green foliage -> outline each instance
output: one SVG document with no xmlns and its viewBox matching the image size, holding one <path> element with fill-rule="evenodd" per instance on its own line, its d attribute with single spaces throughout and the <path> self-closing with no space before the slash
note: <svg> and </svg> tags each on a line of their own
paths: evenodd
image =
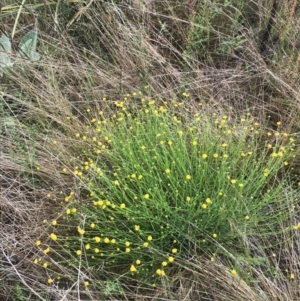
<svg viewBox="0 0 300 301">
<path fill-rule="evenodd" d="M 37 42 L 37 29 L 33 29 L 27 33 L 21 40 L 19 44 L 19 51 L 17 52 L 17 56 L 19 56 L 23 58 L 29 59 L 32 61 L 36 61 L 40 59 L 40 55 L 36 52 Z M 4 75 L 3 74 L 3 70 L 6 68 L 11 67 L 15 64 L 14 63 L 11 59 L 10 56 L 12 54 L 11 47 L 11 42 L 7 35 L 3 34 L 0 39 L 0 76 Z"/>
<path fill-rule="evenodd" d="M 73 167 L 64 168 L 63 172 L 72 172 L 77 184 L 76 191 L 82 191 L 76 194 L 73 188 L 65 198 L 67 208 L 60 218 L 49 223 L 52 230 L 49 242 L 38 241 L 38 245 L 44 244 L 44 252 L 51 255 L 53 251 L 60 256 L 52 255 L 59 264 L 75 268 L 79 265 L 83 267 L 102 266 L 104 271 L 117 274 L 121 277 L 154 283 L 165 275 L 172 275 L 179 259 L 189 259 L 191 244 L 199 255 L 205 253 L 211 254 L 220 249 L 243 253 L 243 237 L 271 237 L 281 231 L 276 225 L 287 218 L 284 206 L 280 201 L 283 184 L 277 177 L 280 170 L 288 164 L 287 160 L 291 157 L 293 140 L 284 144 L 287 134 L 279 131 L 274 134 L 269 133 L 248 114 L 239 121 L 229 121 L 227 116 L 209 115 L 201 109 L 184 108 L 184 102 L 165 103 L 134 93 L 134 100 L 128 97 L 115 103 L 116 109 L 107 115 L 101 111 L 99 117 L 92 117 L 85 131 L 76 135 L 86 146 L 86 151 L 80 158 L 79 164 Z M 271 136 L 270 141 L 262 142 L 263 137 Z M 86 113 L 92 115 L 89 108 Z M 43 263 L 41 258 L 36 263 Z"/>
</svg>

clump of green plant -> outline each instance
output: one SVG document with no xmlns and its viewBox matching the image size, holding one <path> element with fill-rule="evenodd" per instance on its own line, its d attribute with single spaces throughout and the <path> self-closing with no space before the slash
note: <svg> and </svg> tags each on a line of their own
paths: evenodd
<svg viewBox="0 0 300 301">
<path fill-rule="evenodd" d="M 103 98 L 103 106 L 108 107 L 94 115 L 89 107 L 86 111 L 90 121 L 85 131 L 76 134 L 76 138 L 85 146 L 85 152 L 79 155 L 77 165 L 67 165 L 62 171 L 73 175 L 76 185 L 65 197 L 62 203 L 64 211 L 57 219 L 43 222 L 48 225 L 49 239 L 39 239 L 36 244 L 58 264 L 76 269 L 101 266 L 101 277 L 105 279 L 111 273 L 127 278 L 153 284 L 177 270 L 177 261 L 206 253 L 212 254 L 221 249 L 243 253 L 243 236 L 270 236 L 276 234 L 277 224 L 287 217 L 280 199 L 284 182 L 279 180 L 279 172 L 288 165 L 292 155 L 294 140 L 286 133 L 282 133 L 280 121 L 276 132 L 268 132 L 248 114 L 237 120 L 231 120 L 225 115 L 209 114 L 199 105 L 188 105 L 186 101 L 167 102 L 154 100 L 137 92 L 113 103 Z M 46 258 L 36 258 L 34 262 L 48 269 L 49 285 L 55 280 L 55 272 L 50 269 Z M 187 98 L 188 94 L 184 92 L 182 98 Z M 88 286 L 89 282 L 85 280 L 84 285 Z"/>
</svg>

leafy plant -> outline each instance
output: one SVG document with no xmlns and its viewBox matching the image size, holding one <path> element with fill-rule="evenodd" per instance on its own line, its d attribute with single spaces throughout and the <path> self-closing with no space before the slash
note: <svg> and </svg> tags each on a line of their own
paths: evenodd
<svg viewBox="0 0 300 301">
<path fill-rule="evenodd" d="M 40 59 L 40 55 L 36 52 L 37 42 L 37 29 L 33 29 L 27 33 L 21 40 L 19 44 L 19 50 L 17 53 L 17 57 L 19 57 L 33 61 L 36 61 Z M 3 70 L 13 66 L 15 62 L 11 58 L 12 51 L 11 42 L 7 34 L 2 34 L 0 41 L 0 76 L 4 75 L 3 74 Z"/>
</svg>

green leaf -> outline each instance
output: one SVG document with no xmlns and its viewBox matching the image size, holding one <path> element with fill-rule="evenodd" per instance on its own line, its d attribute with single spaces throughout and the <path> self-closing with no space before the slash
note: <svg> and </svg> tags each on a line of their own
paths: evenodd
<svg viewBox="0 0 300 301">
<path fill-rule="evenodd" d="M 19 46 L 20 50 L 18 54 L 19 55 L 24 58 L 28 58 L 33 61 L 36 61 L 40 59 L 40 55 L 36 52 L 37 42 L 37 29 L 33 29 L 27 33 L 21 40 Z"/>
<path fill-rule="evenodd" d="M 0 39 L 0 77 L 2 77 L 3 73 L 3 68 L 9 67 L 13 66 L 13 63 L 8 55 L 11 54 L 11 44 L 10 40 L 6 34 L 2 34 L 1 38 Z"/>
</svg>

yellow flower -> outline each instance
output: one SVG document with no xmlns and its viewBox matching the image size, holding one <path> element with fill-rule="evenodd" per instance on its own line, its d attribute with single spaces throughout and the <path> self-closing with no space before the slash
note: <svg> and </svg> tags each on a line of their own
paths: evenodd
<svg viewBox="0 0 300 301">
<path fill-rule="evenodd" d="M 76 253 L 79 257 L 82 253 L 82 251 L 81 250 L 77 250 Z"/>
<path fill-rule="evenodd" d="M 217 238 L 217 234 L 215 233 L 214 232 L 212 236 L 214 237 L 212 238 Z"/>
<path fill-rule="evenodd" d="M 131 252 L 130 251 L 130 248 L 126 248 L 125 251 L 127 253 Z"/>
<path fill-rule="evenodd" d="M 126 207 L 125 203 L 122 203 L 120 206 L 121 209 L 124 209 Z"/>
<path fill-rule="evenodd" d="M 128 241 L 126 241 L 125 244 L 126 247 L 129 247 L 131 243 Z"/>
<path fill-rule="evenodd" d="M 193 140 L 195 141 L 192 141 L 192 145 L 195 146 L 197 145 L 197 141 Z"/>
<path fill-rule="evenodd" d="M 162 266 L 167 266 L 167 262 L 165 261 L 163 261 L 162 264 Z"/>
<path fill-rule="evenodd" d="M 168 142 L 168 146 L 169 144 L 170 146 L 174 143 L 173 142 L 169 140 Z"/>
<path fill-rule="evenodd" d="M 192 199 L 189 197 L 190 196 L 186 197 L 186 201 L 188 201 L 188 202 Z"/>
<path fill-rule="evenodd" d="M 88 281 L 84 281 L 84 285 L 85 287 L 89 286 L 89 282 Z"/>
<path fill-rule="evenodd" d="M 229 181 L 233 184 L 234 184 L 238 181 L 236 179 L 232 179 Z"/>
<path fill-rule="evenodd" d="M 232 275 L 236 275 L 237 273 L 238 272 L 234 269 L 232 269 L 231 272 Z"/>
<path fill-rule="evenodd" d="M 66 209 L 66 214 L 69 214 L 67 215 L 71 214 L 71 210 L 70 209 Z"/>
<path fill-rule="evenodd" d="M 156 274 L 157 274 L 161 276 L 165 276 L 165 272 L 163 270 L 159 269 L 156 270 Z"/>
<path fill-rule="evenodd" d="M 141 263 L 141 262 L 138 258 L 136 261 L 137 266 L 138 265 L 142 264 Z"/>
<path fill-rule="evenodd" d="M 53 279 L 49 278 L 48 278 L 47 282 L 48 284 L 52 284 L 53 283 Z"/>
<path fill-rule="evenodd" d="M 139 175 L 138 178 L 140 180 L 144 177 L 141 175 Z"/>
<path fill-rule="evenodd" d="M 150 195 L 149 194 L 145 194 L 144 197 L 145 199 L 149 199 Z"/>
<path fill-rule="evenodd" d="M 53 233 L 51 233 L 50 236 L 51 239 L 55 241 L 57 240 L 57 235 Z"/>
<path fill-rule="evenodd" d="M 294 280 L 293 279 L 295 278 L 295 274 L 293 273 L 290 274 L 290 279 Z"/>
<path fill-rule="evenodd" d="M 90 226 L 91 228 L 95 228 L 95 223 L 91 223 Z"/>
<path fill-rule="evenodd" d="M 245 218 L 245 220 L 249 220 L 250 219 L 249 215 L 246 215 Z"/>
<path fill-rule="evenodd" d="M 166 169 L 165 172 L 167 174 L 171 173 L 170 172 L 170 169 Z"/>
<path fill-rule="evenodd" d="M 209 156 L 206 154 L 202 154 L 202 158 L 205 159 Z"/>
<path fill-rule="evenodd" d="M 144 242 L 143 245 L 144 247 L 148 247 L 149 243 L 148 242 Z"/>
<path fill-rule="evenodd" d="M 147 238 L 148 241 L 152 241 L 152 239 L 153 239 L 151 235 L 150 234 Z"/>
<path fill-rule="evenodd" d="M 42 251 L 46 254 L 50 252 L 50 248 L 49 247 L 45 249 Z"/>
<path fill-rule="evenodd" d="M 210 198 L 206 198 L 206 203 L 208 204 L 212 203 L 211 199 Z"/>
<path fill-rule="evenodd" d="M 76 213 L 77 211 L 77 207 L 76 209 L 75 207 L 71 209 L 72 213 Z"/>
<path fill-rule="evenodd" d="M 140 230 L 140 226 L 139 225 L 135 225 L 134 227 L 135 231 L 139 231 Z"/>
<path fill-rule="evenodd" d="M 133 265 L 131 265 L 130 270 L 132 272 L 136 272 L 137 270 L 135 266 Z"/>
<path fill-rule="evenodd" d="M 97 248 L 95 248 L 94 251 L 95 253 L 99 253 L 101 251 Z"/>
<path fill-rule="evenodd" d="M 36 243 L 37 246 L 40 246 L 41 245 L 41 241 L 39 240 L 37 240 Z"/>
<path fill-rule="evenodd" d="M 170 256 L 168 258 L 169 263 L 170 262 L 174 262 L 174 257 Z"/>
<path fill-rule="evenodd" d="M 98 237 L 94 237 L 95 242 L 99 243 L 101 240 L 101 238 L 97 236 Z"/>
<path fill-rule="evenodd" d="M 200 206 L 204 209 L 206 209 L 207 208 L 207 204 L 203 204 Z"/>
<path fill-rule="evenodd" d="M 43 265 L 44 268 L 47 268 L 48 267 L 48 263 L 46 261 Z"/>
<path fill-rule="evenodd" d="M 109 243 L 110 242 L 109 238 L 105 237 L 104 239 L 104 243 Z"/>
<path fill-rule="evenodd" d="M 176 254 L 178 251 L 178 249 L 176 248 L 174 248 L 170 251 L 174 254 Z"/>
<path fill-rule="evenodd" d="M 53 220 L 52 223 L 53 226 L 56 226 L 57 225 L 57 221 L 55 220 Z"/>
<path fill-rule="evenodd" d="M 189 180 L 191 179 L 191 175 L 186 175 L 186 179 Z"/>
<path fill-rule="evenodd" d="M 83 235 L 85 232 L 86 231 L 78 226 L 77 229 L 78 233 L 81 235 Z"/>
<path fill-rule="evenodd" d="M 216 153 L 214 153 L 213 156 L 214 158 L 218 158 L 219 155 Z"/>
<path fill-rule="evenodd" d="M 116 239 L 111 239 L 111 243 L 113 244 L 116 243 Z"/>
<path fill-rule="evenodd" d="M 86 244 L 85 247 L 86 250 L 89 250 L 90 248 L 90 244 Z"/>
</svg>

